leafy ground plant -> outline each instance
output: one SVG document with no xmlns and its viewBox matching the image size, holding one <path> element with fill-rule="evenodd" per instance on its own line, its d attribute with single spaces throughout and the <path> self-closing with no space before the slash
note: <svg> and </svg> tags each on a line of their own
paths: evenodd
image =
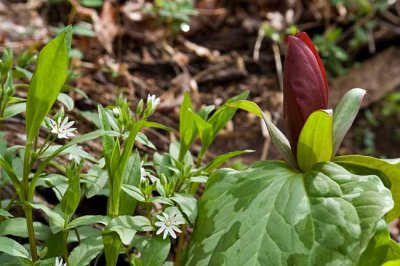
<svg viewBox="0 0 400 266">
<path fill-rule="evenodd" d="M 12 184 L 16 192 L 16 197 L 1 202 L 0 216 L 0 265 L 82 265 L 97 264 L 116 265 L 124 261 L 133 265 L 161 265 L 166 261 L 171 250 L 175 250 L 175 261 L 182 262 L 188 228 L 194 225 L 197 214 L 197 200 L 195 196 L 200 184 L 207 182 L 208 176 L 230 158 L 251 151 L 235 151 L 215 157 L 211 162 L 205 163 L 204 156 L 218 134 L 232 118 L 238 108 L 229 105 L 247 98 L 247 92 L 234 97 L 217 109 L 213 106 L 204 106 L 195 111 L 188 92 L 184 94 L 180 115 L 180 125 L 179 132 L 181 144 L 177 142 L 171 143 L 169 151 L 162 154 L 157 152 L 155 147 L 142 131 L 147 128 L 168 131 L 172 129 L 149 119 L 160 103 L 160 99 L 150 94 L 146 101 L 139 100 L 133 113 L 129 102 L 122 95 L 117 97 L 114 106 L 98 106 L 98 114 L 90 116 L 99 129 L 80 136 L 62 107 L 53 115 L 53 106 L 67 80 L 72 28 L 67 27 L 41 50 L 34 74 L 30 76 L 30 84 L 26 101 L 26 145 L 9 147 L 3 143 L 0 155 L 1 178 L 5 185 Z M 75 213 L 82 201 L 97 195 L 107 196 L 107 215 L 88 215 Z M 101 137 L 103 146 L 101 157 L 97 158 L 81 149 L 77 144 Z M 60 202 L 53 207 L 34 198 L 38 187 L 52 190 Z M 135 148 L 136 142 L 156 151 L 151 155 L 141 155 Z M 40 211 L 44 213 L 48 223 L 34 221 L 34 212 Z M 191 154 L 192 147 L 198 137 L 201 148 L 196 157 Z M 24 217 L 13 217 L 14 208 L 23 208 Z M 9 72 L 14 69 L 3 59 L 3 68 Z M 59 158 L 68 155 L 68 163 L 60 163 Z M 39 138 L 39 130 L 46 134 L 45 139 Z M 63 97 L 63 103 L 69 102 L 69 98 Z M 13 103 L 9 101 L 5 105 L 7 109 Z"/>
<path fill-rule="evenodd" d="M 365 90 L 354 89 L 346 93 L 334 110 L 327 110 L 328 88 L 324 67 L 313 44 L 305 33 L 300 33 L 294 37 L 289 37 L 289 46 L 285 64 L 284 91 L 284 117 L 289 140 L 268 120 L 253 102 L 243 100 L 229 105 L 252 112 L 265 120 L 272 140 L 286 162 L 278 161 L 258 162 L 245 171 L 222 169 L 211 176 L 199 204 L 199 212 L 186 260 L 186 265 L 382 265 L 397 265 L 399 245 L 390 239 L 387 224 L 399 217 L 399 166 L 396 161 L 384 161 L 376 158 L 356 155 L 335 157 L 335 153 L 358 112 Z"/>
<path fill-rule="evenodd" d="M 97 114 L 89 115 L 99 129 L 81 136 L 62 108 L 55 112 L 53 106 L 67 78 L 72 28 L 68 27 L 43 48 L 39 54 L 35 71 L 31 78 L 26 103 L 26 144 L 22 146 L 1 145 L 0 158 L 2 184 L 12 184 L 17 194 L 13 199 L 0 201 L 0 265 L 122 265 L 325 265 L 395 265 L 400 253 L 399 245 L 390 239 L 387 224 L 400 216 L 399 160 L 384 160 L 358 155 L 334 157 L 335 153 L 358 112 L 365 90 L 353 89 L 345 95 L 333 112 L 328 109 L 328 85 L 323 65 L 313 44 L 304 32 L 289 38 L 289 48 L 285 64 L 284 95 L 284 116 L 289 140 L 270 122 L 256 104 L 247 100 L 247 91 L 232 98 L 218 108 L 211 106 L 194 107 L 189 94 L 184 94 L 180 110 L 179 142 L 171 142 L 168 152 L 160 153 L 143 132 L 150 128 L 165 131 L 173 130 L 150 119 L 161 101 L 154 94 L 136 103 L 135 109 L 121 94 L 112 106 L 98 106 Z M 228 159 L 251 151 L 234 151 L 217 156 L 210 162 L 205 161 L 205 155 L 219 133 L 232 118 L 239 108 L 249 111 L 264 119 L 273 142 L 286 161 L 261 161 L 246 170 L 219 169 Z M 105 215 L 77 213 L 77 209 L 85 199 L 100 195 L 107 197 L 107 210 Z M 59 200 L 55 206 L 50 206 L 34 197 L 38 187 L 51 189 Z M 84 151 L 78 144 L 101 137 L 103 152 L 96 157 Z M 34 212 L 41 210 L 49 222 L 34 221 Z M 135 148 L 137 143 L 155 151 L 145 155 Z M 24 217 L 13 217 L 15 207 L 23 209 Z M 205 183 L 206 188 L 198 203 L 199 186 Z M 60 163 L 59 158 L 68 154 L 68 163 Z M 43 141 L 39 136 L 40 128 L 46 135 Z M 194 235 L 187 247 L 187 240 L 192 230 Z M 195 143 L 200 147 L 193 153 Z M 13 105 L 8 100 L 5 108 Z"/>
</svg>

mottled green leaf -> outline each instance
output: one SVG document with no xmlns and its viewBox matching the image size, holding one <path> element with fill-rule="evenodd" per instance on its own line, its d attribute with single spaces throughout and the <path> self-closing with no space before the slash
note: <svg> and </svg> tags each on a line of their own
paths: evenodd
<svg viewBox="0 0 400 266">
<path fill-rule="evenodd" d="M 379 177 L 371 175 L 363 176 L 352 174 L 339 165 L 329 162 L 316 164 L 314 168 L 306 173 L 301 173 L 292 169 L 284 162 L 268 161 L 259 163 L 244 171 L 225 169 L 218 171 L 210 177 L 204 194 L 199 202 L 199 212 L 191 242 L 188 249 L 186 265 L 355 265 L 374 234 L 377 223 L 393 205 L 390 192 L 382 183 Z"/>
<path fill-rule="evenodd" d="M 393 198 L 394 202 L 394 206 L 392 210 L 386 215 L 386 221 L 389 223 L 400 216 L 400 163 L 395 161 L 389 161 L 383 160 L 376 158 L 367 156 L 355 155 L 351 155 L 347 156 L 339 156 L 334 158 L 334 162 L 337 163 L 350 170 L 356 170 L 356 173 L 361 170 L 366 171 L 362 174 L 367 174 L 369 173 L 377 175 L 381 178 L 386 187 L 390 188 Z M 355 167 L 360 167 L 363 169 L 355 169 Z"/>
</svg>

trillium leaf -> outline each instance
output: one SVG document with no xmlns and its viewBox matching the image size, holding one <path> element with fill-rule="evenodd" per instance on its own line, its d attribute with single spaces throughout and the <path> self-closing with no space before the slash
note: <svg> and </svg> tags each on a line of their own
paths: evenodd
<svg viewBox="0 0 400 266">
<path fill-rule="evenodd" d="M 329 161 L 332 156 L 332 116 L 324 111 L 316 111 L 309 116 L 300 134 L 297 147 L 297 161 L 301 170 L 305 172 L 311 169 L 316 163 L 320 162 Z"/>
<path fill-rule="evenodd" d="M 366 174 L 371 173 L 378 175 L 386 186 L 386 187 L 390 188 L 394 201 L 394 206 L 392 210 L 386 215 L 386 221 L 389 223 L 400 216 L 400 162 L 395 161 L 383 160 L 368 156 L 354 155 L 348 156 L 339 156 L 334 158 L 334 162 L 339 164 L 348 169 L 357 173 L 360 171 L 365 171 Z"/>
<path fill-rule="evenodd" d="M 297 164 L 292 152 L 289 141 L 285 136 L 272 122 L 269 118 L 267 118 L 257 104 L 253 102 L 245 100 L 241 100 L 229 104 L 229 106 L 239 108 L 254 114 L 255 115 L 264 120 L 267 126 L 268 131 L 271 138 L 271 140 L 275 147 L 288 164 L 294 168 L 297 168 Z"/>
<path fill-rule="evenodd" d="M 365 89 L 355 88 L 346 93 L 342 98 L 336 107 L 333 114 L 333 156 L 337 151 L 347 132 L 351 126 L 358 112 L 361 105 L 362 100 L 366 93 Z"/>
<path fill-rule="evenodd" d="M 355 265 L 374 234 L 377 223 L 392 206 L 391 194 L 378 177 L 372 175 L 364 176 L 354 175 L 342 167 L 331 162 L 319 163 L 306 173 L 297 172 L 282 162 L 268 161 L 259 163 L 244 171 L 225 169 L 218 171 L 210 177 L 204 194 L 199 203 L 199 211 L 192 239 L 187 251 L 186 265 Z"/>
<path fill-rule="evenodd" d="M 27 143 L 31 143 L 36 135 L 40 127 L 42 122 L 56 100 L 67 77 L 67 71 L 69 59 L 69 54 L 71 38 L 71 27 L 67 27 L 66 29 L 44 47 L 39 54 L 36 69 L 30 83 L 27 100 L 26 115 L 26 125 Z"/>
</svg>

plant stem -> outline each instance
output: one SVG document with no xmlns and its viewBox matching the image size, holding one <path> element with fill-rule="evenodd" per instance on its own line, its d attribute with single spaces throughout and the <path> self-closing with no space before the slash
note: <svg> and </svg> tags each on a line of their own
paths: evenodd
<svg viewBox="0 0 400 266">
<path fill-rule="evenodd" d="M 182 227 L 182 232 L 179 237 L 177 251 L 175 260 L 176 264 L 176 266 L 178 266 L 182 265 L 182 257 L 184 244 L 185 240 L 186 228 L 187 225 L 185 223 Z"/>
<path fill-rule="evenodd" d="M 32 207 L 28 205 L 30 200 L 29 197 L 29 174 L 31 170 L 31 157 L 32 141 L 26 144 L 25 148 L 24 161 L 23 178 L 22 182 L 24 199 L 21 199 L 26 218 L 27 229 L 29 238 L 29 242 L 31 251 L 32 261 L 35 262 L 38 258 L 37 254 L 36 241 L 34 230 L 33 223 Z"/>
<path fill-rule="evenodd" d="M 68 255 L 68 248 L 67 243 L 68 245 L 67 241 L 68 237 L 68 230 L 64 230 L 66 231 L 63 231 L 63 238 L 64 244 L 63 242 L 64 248 L 64 260 L 67 266 L 68 264 L 69 266 Z"/>
<path fill-rule="evenodd" d="M 30 206 L 24 205 L 24 210 L 26 218 L 27 229 L 29 238 L 29 242 L 31 251 L 32 260 L 34 263 L 37 259 L 38 258 L 36 244 L 36 239 L 34 234 L 33 219 L 32 213 L 32 209 Z"/>
</svg>

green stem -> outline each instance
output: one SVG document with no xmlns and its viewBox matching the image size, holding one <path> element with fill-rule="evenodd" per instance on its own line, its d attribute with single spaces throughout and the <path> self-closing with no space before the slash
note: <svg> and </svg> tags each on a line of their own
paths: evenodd
<svg viewBox="0 0 400 266">
<path fill-rule="evenodd" d="M 66 231 L 63 231 L 64 253 L 64 260 L 67 266 L 68 264 L 69 266 L 68 255 L 68 241 L 67 243 L 68 235 L 68 230 L 64 230 Z"/>
<path fill-rule="evenodd" d="M 182 265 L 182 259 L 184 244 L 185 240 L 186 228 L 187 225 L 185 223 L 182 227 L 182 232 L 179 237 L 177 251 L 175 260 L 176 264 L 176 266 L 178 266 Z"/>
<path fill-rule="evenodd" d="M 37 254 L 36 241 L 33 224 L 33 219 L 32 210 L 31 206 L 28 205 L 30 200 L 29 197 L 29 189 L 30 191 L 29 182 L 29 174 L 31 170 L 31 157 L 32 141 L 26 144 L 25 148 L 24 161 L 23 178 L 22 183 L 23 191 L 22 196 L 23 194 L 24 198 L 20 200 L 24 203 L 24 210 L 26 218 L 27 229 L 29 238 L 29 242 L 31 251 L 32 261 L 35 262 L 38 258 Z"/>
<path fill-rule="evenodd" d="M 36 243 L 36 239 L 34 233 L 33 221 L 32 208 L 29 206 L 25 205 L 24 208 L 25 215 L 26 217 L 26 221 L 28 234 L 30 247 L 32 260 L 34 262 L 38 259 Z"/>
</svg>

